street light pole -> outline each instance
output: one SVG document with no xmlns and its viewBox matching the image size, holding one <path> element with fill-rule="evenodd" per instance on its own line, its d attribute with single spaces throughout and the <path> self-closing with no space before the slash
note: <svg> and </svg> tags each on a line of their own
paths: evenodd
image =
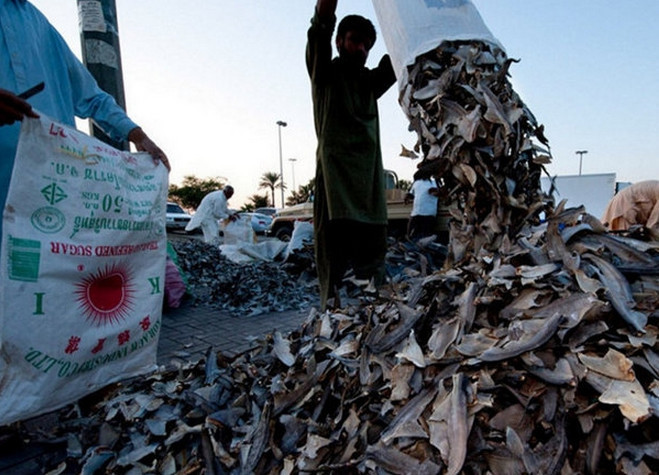
<svg viewBox="0 0 659 475">
<path fill-rule="evenodd" d="M 588 151 L 586 150 L 582 150 L 574 152 L 579 155 L 579 176 L 581 176 L 582 172 L 582 159 L 583 155 L 588 153 Z"/>
<path fill-rule="evenodd" d="M 281 196 L 281 205 L 284 209 L 284 185 L 283 168 L 282 149 L 281 132 L 281 128 L 287 126 L 286 122 L 280 120 L 276 122 L 278 127 L 279 149 L 280 174 Z"/>
<path fill-rule="evenodd" d="M 294 165 L 297 160 L 296 158 L 291 158 L 287 159 L 291 162 L 292 178 L 292 185 L 293 193 L 296 189 L 295 184 Z"/>
</svg>

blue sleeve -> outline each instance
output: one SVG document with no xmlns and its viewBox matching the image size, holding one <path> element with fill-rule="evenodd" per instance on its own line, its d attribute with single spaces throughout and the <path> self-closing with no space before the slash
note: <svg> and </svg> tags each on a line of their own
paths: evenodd
<svg viewBox="0 0 659 475">
<path fill-rule="evenodd" d="M 93 118 L 103 130 L 115 140 L 125 140 L 131 130 L 138 126 L 127 115 L 125 111 L 119 106 L 111 95 L 101 89 L 94 78 L 81 61 L 75 56 L 66 43 L 56 30 L 52 27 L 52 36 L 61 54 L 60 59 L 65 63 L 71 87 L 74 113 L 79 118 Z"/>
</svg>

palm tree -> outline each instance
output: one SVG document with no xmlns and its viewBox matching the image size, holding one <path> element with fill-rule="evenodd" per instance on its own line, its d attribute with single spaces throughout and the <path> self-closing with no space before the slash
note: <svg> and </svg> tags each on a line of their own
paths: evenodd
<svg viewBox="0 0 659 475">
<path fill-rule="evenodd" d="M 313 178 L 310 182 L 305 185 L 298 186 L 298 190 L 292 192 L 288 199 L 287 198 L 286 204 L 290 206 L 305 202 L 310 201 L 313 195 L 314 185 L 315 185 Z"/>
<path fill-rule="evenodd" d="M 281 178 L 280 174 L 272 172 L 267 172 L 262 175 L 261 180 L 258 186 L 259 189 L 269 189 L 271 193 L 272 199 L 272 207 L 275 207 L 275 189 L 277 188 L 281 189 L 282 185 L 280 180 Z"/>
<path fill-rule="evenodd" d="M 245 211 L 252 211 L 257 208 L 265 207 L 269 206 L 268 198 L 267 194 L 265 195 L 254 194 L 249 197 L 249 202 L 243 207 Z"/>
</svg>

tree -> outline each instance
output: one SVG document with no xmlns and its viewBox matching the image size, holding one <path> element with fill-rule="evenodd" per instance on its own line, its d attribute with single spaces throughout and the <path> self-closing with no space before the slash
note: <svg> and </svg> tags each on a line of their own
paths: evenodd
<svg viewBox="0 0 659 475">
<path fill-rule="evenodd" d="M 196 209 L 199 205 L 204 196 L 213 191 L 221 189 L 225 186 L 225 179 L 217 177 L 201 179 L 193 175 L 184 176 L 183 183 L 179 186 L 175 184 L 170 184 L 169 189 L 169 198 L 188 209 Z"/>
<path fill-rule="evenodd" d="M 314 178 L 305 185 L 299 186 L 298 190 L 292 192 L 288 199 L 286 201 L 286 205 L 290 206 L 310 201 L 313 195 L 314 191 Z"/>
<path fill-rule="evenodd" d="M 402 190 L 404 191 L 408 191 L 411 189 L 412 183 L 411 181 L 403 179 L 400 179 L 397 184 L 397 188 Z"/>
<path fill-rule="evenodd" d="M 259 189 L 266 189 L 270 190 L 272 198 L 272 207 L 275 207 L 275 189 L 282 189 L 281 175 L 273 172 L 267 172 L 262 175 L 261 180 L 258 185 Z"/>
<path fill-rule="evenodd" d="M 249 202 L 242 206 L 242 211 L 252 211 L 257 208 L 268 207 L 269 203 L 267 194 L 263 195 L 255 194 L 249 197 Z"/>
</svg>

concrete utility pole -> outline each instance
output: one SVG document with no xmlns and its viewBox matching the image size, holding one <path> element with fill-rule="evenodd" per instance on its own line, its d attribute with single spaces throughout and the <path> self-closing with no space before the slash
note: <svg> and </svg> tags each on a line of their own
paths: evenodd
<svg viewBox="0 0 659 475">
<path fill-rule="evenodd" d="M 102 89 L 114 97 L 117 103 L 125 110 L 126 108 L 119 42 L 117 17 L 115 0 L 77 0 L 83 61 Z M 99 128 L 92 120 L 89 132 L 94 136 L 120 150 L 130 150 L 128 141 L 118 142 L 112 139 Z"/>
</svg>

